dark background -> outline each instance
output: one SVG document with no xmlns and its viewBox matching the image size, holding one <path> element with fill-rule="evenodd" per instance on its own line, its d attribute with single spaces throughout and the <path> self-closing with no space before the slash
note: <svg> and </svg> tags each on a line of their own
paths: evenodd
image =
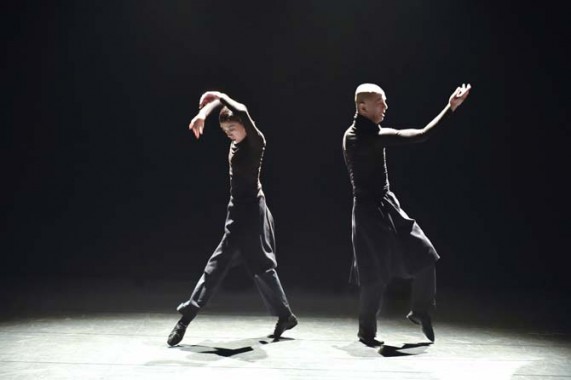
<svg viewBox="0 0 571 380">
<path fill-rule="evenodd" d="M 391 185 L 406 211 L 417 219 L 440 253 L 439 283 L 442 288 L 568 289 L 568 131 L 568 77 L 566 13 L 557 9 L 512 2 L 481 3 L 464 1 L 258 1 L 121 1 L 24 2 L 2 7 L 2 181 L 1 192 L 2 224 L 0 273 L 6 278 L 51 276 L 188 279 L 194 282 L 222 235 L 228 192 L 227 153 L 229 142 L 218 128 L 215 118 L 209 120 L 203 138 L 197 142 L 186 127 L 196 111 L 201 92 L 218 89 L 246 104 L 268 142 L 261 180 L 277 224 L 279 272 L 287 288 L 346 290 L 351 256 L 351 192 L 341 150 L 341 139 L 354 114 L 353 91 L 360 82 L 377 82 L 387 93 L 389 108 L 384 125 L 422 127 L 443 108 L 454 88 L 464 82 L 473 84 L 473 91 L 449 124 L 426 143 L 387 151 Z M 241 270 L 233 272 L 225 286 L 252 286 Z"/>
</svg>

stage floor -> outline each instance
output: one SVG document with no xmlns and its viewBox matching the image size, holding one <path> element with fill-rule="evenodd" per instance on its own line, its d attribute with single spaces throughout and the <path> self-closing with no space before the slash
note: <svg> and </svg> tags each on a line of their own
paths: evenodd
<svg viewBox="0 0 571 380">
<path fill-rule="evenodd" d="M 516 294 L 475 294 L 471 292 L 443 292 L 439 298 L 439 307 L 434 319 L 436 343 L 428 346 L 418 327 L 405 320 L 406 303 L 400 295 L 391 295 L 379 319 L 379 339 L 386 341 L 382 349 L 366 347 L 356 340 L 356 293 L 335 294 L 300 291 L 289 291 L 290 301 L 300 323 L 276 342 L 269 337 L 276 319 L 266 315 L 260 298 L 253 289 L 237 291 L 221 290 L 208 306 L 190 326 L 184 339 L 178 347 L 167 347 L 166 338 L 178 318 L 174 308 L 188 287 L 188 283 L 136 283 L 99 281 L 81 282 L 52 281 L 40 286 L 5 288 L 1 292 L 3 308 L 0 314 L 0 379 L 180 379 L 199 378 L 208 379 L 522 379 L 571 379 L 571 333 L 563 320 L 569 316 L 569 299 L 542 294 L 522 299 Z M 562 315 L 554 313 L 558 306 Z"/>
</svg>

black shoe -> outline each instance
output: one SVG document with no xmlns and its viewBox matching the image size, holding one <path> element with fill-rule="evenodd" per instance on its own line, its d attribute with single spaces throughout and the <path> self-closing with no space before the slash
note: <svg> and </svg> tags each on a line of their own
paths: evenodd
<svg viewBox="0 0 571 380">
<path fill-rule="evenodd" d="M 407 315 L 407 319 L 416 324 L 421 325 L 421 329 L 423 333 L 431 342 L 435 342 L 435 337 L 430 316 L 426 313 L 416 313 L 412 311 Z"/>
<path fill-rule="evenodd" d="M 291 329 L 297 325 L 298 323 L 297 319 L 295 315 L 291 314 L 289 317 L 285 318 L 279 318 L 276 324 L 273 335 L 273 338 L 276 339 L 280 338 L 284 331 Z"/>
<path fill-rule="evenodd" d="M 383 345 L 384 343 L 384 341 L 380 341 L 376 339 L 373 337 L 367 337 L 363 335 L 359 334 L 358 335 L 359 341 L 365 345 L 369 347 L 378 347 Z"/>
<path fill-rule="evenodd" d="M 183 338 L 186 331 L 188 325 L 185 325 L 179 321 L 175 326 L 171 332 L 168 337 L 167 342 L 170 346 L 174 346 L 181 342 Z"/>
</svg>

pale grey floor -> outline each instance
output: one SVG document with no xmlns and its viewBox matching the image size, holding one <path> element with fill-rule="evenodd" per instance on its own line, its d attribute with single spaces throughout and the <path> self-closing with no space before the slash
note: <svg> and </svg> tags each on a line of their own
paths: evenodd
<svg viewBox="0 0 571 380">
<path fill-rule="evenodd" d="M 418 328 L 404 319 L 406 304 L 390 298 L 379 322 L 381 338 L 386 341 L 382 350 L 365 347 L 356 340 L 355 294 L 325 294 L 297 291 L 290 292 L 290 300 L 300 320 L 299 326 L 285 334 L 282 340 L 275 342 L 266 336 L 272 331 L 275 319 L 266 315 L 258 295 L 250 290 L 238 292 L 221 291 L 205 311 L 193 322 L 180 346 L 169 348 L 165 340 L 178 317 L 171 311 L 179 297 L 180 283 L 163 286 L 110 286 L 104 283 L 74 286 L 60 283 L 32 289 L 9 298 L 7 289 L 2 295 L 7 308 L 2 310 L 0 322 L 0 379 L 187 379 L 199 377 L 203 379 L 516 379 L 571 379 L 571 340 L 566 326 L 535 311 L 522 318 L 521 310 L 510 311 L 499 295 L 495 302 L 461 302 L 461 294 L 443 296 L 447 306 L 441 305 L 435 320 L 437 342 L 432 346 L 414 345 L 425 341 Z M 474 313 L 485 304 L 489 310 L 482 314 Z M 474 295 L 465 295 L 472 301 Z"/>
</svg>

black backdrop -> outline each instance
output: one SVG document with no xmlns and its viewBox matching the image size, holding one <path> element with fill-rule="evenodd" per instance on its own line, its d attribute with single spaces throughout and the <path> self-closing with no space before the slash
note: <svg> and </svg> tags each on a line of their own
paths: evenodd
<svg viewBox="0 0 571 380">
<path fill-rule="evenodd" d="M 299 2 L 181 1 L 121 1 L 19 2 L 2 10 L 2 221 L 1 270 L 2 275 L 121 276 L 136 278 L 195 278 L 221 237 L 228 193 L 227 160 L 228 141 L 211 119 L 202 140 L 196 142 L 187 127 L 203 91 L 216 88 L 247 104 L 268 142 L 262 176 L 268 202 L 276 219 L 280 274 L 289 287 L 343 289 L 346 285 L 351 254 L 350 235 L 351 193 L 341 150 L 341 136 L 353 119 L 353 89 L 361 82 L 378 82 L 387 92 L 389 108 L 384 126 L 422 126 L 438 113 L 455 87 L 465 81 L 473 84 L 473 92 L 449 125 L 424 144 L 388 150 L 390 181 L 405 210 L 417 219 L 440 252 L 439 281 L 442 287 L 559 288 L 566 286 L 568 246 L 568 143 L 567 72 L 564 13 L 552 8 L 495 2 L 493 6 L 465 1 L 309 1 Z"/>
</svg>

